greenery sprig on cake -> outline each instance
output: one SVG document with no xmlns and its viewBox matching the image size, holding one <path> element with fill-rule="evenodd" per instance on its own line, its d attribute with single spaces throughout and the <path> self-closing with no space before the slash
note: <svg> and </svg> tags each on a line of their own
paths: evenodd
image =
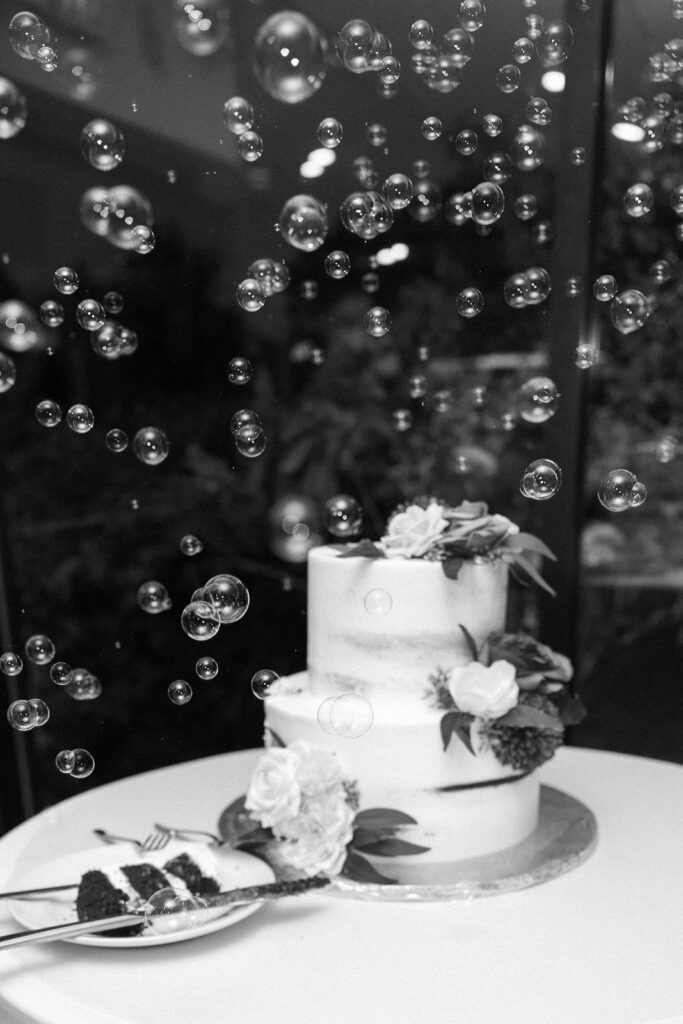
<svg viewBox="0 0 683 1024">
<path fill-rule="evenodd" d="M 522 771 L 532 770 L 550 758 L 562 741 L 565 727 L 581 722 L 585 715 L 584 706 L 568 687 L 574 673 L 569 659 L 524 633 L 490 633 L 479 650 L 466 628 L 460 626 L 473 657 L 472 663 L 447 670 L 439 670 L 430 677 L 431 690 L 427 694 L 444 713 L 440 721 L 441 737 L 446 750 L 454 735 L 474 754 L 472 743 L 472 727 L 476 722 L 482 749 L 490 748 L 501 763 Z"/>
<path fill-rule="evenodd" d="M 464 562 L 500 559 L 508 563 L 513 574 L 526 575 L 550 593 L 555 593 L 541 576 L 533 561 L 537 555 L 555 560 L 554 555 L 538 537 L 520 531 L 516 524 L 503 515 L 489 513 L 487 503 L 464 501 L 457 506 L 450 506 L 432 496 L 399 506 L 388 519 L 385 534 L 377 541 L 363 540 L 353 546 L 342 549 L 340 557 L 397 558 L 417 558 L 441 562 L 447 577 L 456 579 Z"/>
</svg>

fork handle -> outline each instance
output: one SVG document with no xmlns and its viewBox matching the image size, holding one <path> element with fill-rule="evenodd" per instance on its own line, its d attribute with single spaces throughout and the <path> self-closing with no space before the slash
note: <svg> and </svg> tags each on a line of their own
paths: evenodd
<svg viewBox="0 0 683 1024">
<path fill-rule="evenodd" d="M 43 928 L 9 934 L 0 938 L 0 950 L 30 944 L 70 938 L 96 930 L 97 932 L 113 930 L 129 924 L 142 923 L 140 915 L 126 914 L 95 921 L 83 921 L 51 926 Z"/>
<path fill-rule="evenodd" d="M 94 828 L 93 833 L 104 842 L 108 844 L 114 844 L 120 842 L 127 842 L 132 844 L 141 849 L 142 844 L 139 840 L 128 837 L 123 837 L 112 834 L 103 829 Z"/>
</svg>

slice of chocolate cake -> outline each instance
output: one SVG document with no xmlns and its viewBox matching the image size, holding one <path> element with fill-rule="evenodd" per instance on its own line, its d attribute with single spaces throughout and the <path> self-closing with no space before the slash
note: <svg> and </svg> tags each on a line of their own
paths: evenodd
<svg viewBox="0 0 683 1024">
<path fill-rule="evenodd" d="M 204 874 L 198 864 L 186 853 L 182 853 L 165 864 L 163 869 L 183 881 L 191 893 L 196 896 L 206 896 L 218 893 L 220 888 L 215 878 Z"/>
<path fill-rule="evenodd" d="M 92 870 L 85 873 L 81 879 L 76 900 L 77 920 L 84 921 L 128 913 L 129 896 L 121 889 L 116 887 L 102 870 Z M 142 921 L 140 925 L 133 925 L 107 932 L 110 936 L 127 936 L 136 934 L 142 929 Z"/>
</svg>

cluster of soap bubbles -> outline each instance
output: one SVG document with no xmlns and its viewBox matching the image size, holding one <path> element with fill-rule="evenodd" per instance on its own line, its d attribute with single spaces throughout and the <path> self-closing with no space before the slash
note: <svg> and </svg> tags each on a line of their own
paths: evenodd
<svg viewBox="0 0 683 1024">
<path fill-rule="evenodd" d="M 195 3 L 187 0 L 173 0 L 173 13 L 172 26 L 175 37 L 180 46 L 193 56 L 200 57 L 210 56 L 219 50 L 229 37 L 230 24 L 229 9 L 224 0 L 199 0 Z"/>
<path fill-rule="evenodd" d="M 461 73 L 473 56 L 474 40 L 473 34 L 484 24 L 485 6 L 480 0 L 464 0 L 460 5 L 460 24 L 453 27 L 442 36 L 439 43 L 435 42 L 433 25 L 423 18 L 412 23 L 409 33 L 409 39 L 414 52 L 411 57 L 411 68 L 423 83 L 433 90 L 443 94 L 450 93 L 459 86 Z"/>
<path fill-rule="evenodd" d="M 181 615 L 181 624 L 184 632 L 191 638 L 198 641 L 204 641 L 214 638 L 222 625 L 237 622 L 246 614 L 250 599 L 248 589 L 240 579 L 235 576 L 223 573 L 212 576 L 204 585 L 193 593 L 190 603 L 185 606 Z"/>
<path fill-rule="evenodd" d="M 51 44 L 52 40 L 51 32 L 47 25 L 35 14 L 29 11 L 22 11 L 13 16 L 9 24 L 9 40 L 12 48 L 18 56 L 24 59 L 34 61 L 46 72 L 52 72 L 57 68 L 58 56 Z"/>
<path fill-rule="evenodd" d="M 270 697 L 276 696 L 281 687 L 281 681 L 278 673 L 270 669 L 261 669 L 254 673 L 251 679 L 251 689 L 253 694 L 259 699 L 264 700 Z"/>
<path fill-rule="evenodd" d="M 409 203 L 414 190 L 394 176 L 394 181 L 386 186 L 391 198 L 387 198 L 384 191 L 355 191 L 346 196 L 340 207 L 340 215 L 342 223 L 346 230 L 365 241 L 371 240 L 390 230 L 394 222 L 394 203 L 403 202 L 397 195 L 405 195 Z"/>
<path fill-rule="evenodd" d="M 526 497 L 537 501 L 546 500 L 557 494 L 560 489 L 562 481 L 562 471 L 557 463 L 549 459 L 538 459 L 529 464 L 524 470 L 520 484 L 520 491 Z"/>
<path fill-rule="evenodd" d="M 256 458 L 264 453 L 267 443 L 267 438 L 259 416 L 253 409 L 239 409 L 233 415 L 231 421 L 231 431 L 236 450 L 242 455 L 248 458 Z"/>
<path fill-rule="evenodd" d="M 73 749 L 65 749 L 59 752 L 55 758 L 55 764 L 60 773 L 74 777 L 72 778 L 82 779 L 89 776 L 93 773 L 95 766 L 94 758 L 90 752 L 83 748 L 75 748 Z"/>
<path fill-rule="evenodd" d="M 244 97 L 234 96 L 227 100 L 223 107 L 223 122 L 230 132 L 236 136 L 238 153 L 245 162 L 252 163 L 260 159 L 264 151 L 264 145 L 262 136 L 254 130 L 255 118 L 253 107 Z"/>
<path fill-rule="evenodd" d="M 510 275 L 504 283 L 503 294 L 507 305 L 514 309 L 522 309 L 526 307 L 543 303 L 548 297 L 552 288 L 550 277 L 547 271 L 541 267 L 531 267 L 524 271 Z"/>
<path fill-rule="evenodd" d="M 247 277 L 242 280 L 237 287 L 236 295 L 239 306 L 246 312 L 256 312 L 262 308 L 266 300 L 274 294 L 284 292 L 290 283 L 290 274 L 285 262 L 266 257 L 254 261 L 247 269 Z"/>
<path fill-rule="evenodd" d="M 25 127 L 27 116 L 27 100 L 14 83 L 7 79 L 0 77 L 0 139 L 8 139 L 13 137 Z"/>
<path fill-rule="evenodd" d="M 336 39 L 336 52 L 343 66 L 349 71 L 355 74 L 378 72 L 382 84 L 394 84 L 400 75 L 400 65 L 392 55 L 392 46 L 386 36 L 362 19 L 352 19 L 341 28 Z M 385 69 L 385 62 L 391 81 L 382 80 L 382 73 Z"/>
<path fill-rule="evenodd" d="M 354 498 L 346 494 L 340 494 L 332 497 L 326 501 L 323 514 L 324 524 L 329 533 L 338 538 L 356 537 L 360 532 L 363 524 L 363 515 L 361 506 Z"/>
<path fill-rule="evenodd" d="M 557 412 L 560 396 L 556 383 L 550 378 L 543 376 L 537 376 L 528 380 L 520 387 L 517 397 L 517 406 L 520 416 L 527 422 L 537 424 L 546 422 Z"/>
<path fill-rule="evenodd" d="M 373 707 L 367 699 L 359 694 L 352 692 L 326 698 L 321 704 L 317 713 L 317 721 L 322 730 L 331 735 L 349 738 L 358 738 L 368 732 L 373 723 L 374 717 Z"/>
<path fill-rule="evenodd" d="M 81 131 L 81 152 L 89 164 L 97 170 L 110 171 L 118 167 L 123 159 L 125 148 L 124 138 L 122 132 L 108 121 L 102 118 L 97 118 L 88 122 Z"/>
<path fill-rule="evenodd" d="M 88 189 L 81 197 L 79 204 L 79 216 L 85 227 L 94 234 L 105 239 L 117 248 L 145 255 L 154 249 L 156 242 L 153 230 L 154 219 L 151 203 L 140 191 L 128 185 L 117 185 L 109 188 L 98 186 Z"/>
<path fill-rule="evenodd" d="M 323 246 L 329 227 L 326 205 L 310 194 L 296 194 L 285 201 L 278 218 L 277 227 L 283 239 L 294 248 L 304 252 L 311 252 Z"/>
<path fill-rule="evenodd" d="M 166 886 L 152 895 L 145 904 L 143 910 L 145 925 L 154 935 L 162 936 L 195 929 L 201 921 L 201 911 L 207 908 L 207 901 L 193 895 L 188 891 Z"/>
<path fill-rule="evenodd" d="M 14 700 L 7 709 L 7 719 L 12 728 L 20 732 L 27 732 L 35 728 L 45 725 L 50 716 L 50 711 L 46 703 L 38 698 Z"/>
<path fill-rule="evenodd" d="M 102 684 L 98 677 L 85 668 L 75 668 L 70 670 L 70 676 L 66 682 L 62 684 L 65 693 L 73 699 L 79 701 L 87 701 L 94 700 L 101 696 L 102 690 Z M 62 668 L 60 676 L 65 672 Z"/>
<path fill-rule="evenodd" d="M 255 37 L 253 51 L 253 66 L 257 79 L 266 92 L 277 101 L 288 104 L 296 104 L 309 98 L 322 86 L 326 73 L 327 41 L 316 24 L 303 13 L 285 9 L 269 17 L 260 27 Z"/>
<path fill-rule="evenodd" d="M 601 505 L 609 511 L 619 512 L 640 507 L 645 501 L 647 497 L 647 489 L 632 472 L 626 469 L 616 469 L 611 471 L 601 480 L 597 495 Z"/>
</svg>

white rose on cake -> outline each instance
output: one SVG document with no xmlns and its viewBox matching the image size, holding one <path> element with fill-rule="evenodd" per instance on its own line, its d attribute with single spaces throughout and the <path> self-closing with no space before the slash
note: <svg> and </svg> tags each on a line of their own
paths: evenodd
<svg viewBox="0 0 683 1024">
<path fill-rule="evenodd" d="M 486 667 L 478 661 L 453 669 L 449 678 L 448 689 L 458 709 L 483 719 L 496 719 L 501 717 L 518 704 L 519 687 L 516 681 L 515 667 L 507 661 L 499 660 Z"/>
<path fill-rule="evenodd" d="M 299 812 L 301 801 L 301 790 L 297 777 L 298 758 L 295 752 L 283 747 L 271 747 L 261 757 L 251 778 L 244 805 L 249 814 L 264 826 L 275 829 L 284 821 L 296 816 Z"/>
<path fill-rule="evenodd" d="M 346 776 L 343 768 L 334 754 L 312 747 L 305 740 L 298 740 L 291 744 L 287 749 L 296 755 L 297 759 L 296 776 L 303 797 L 314 795 L 342 783 Z"/>
<path fill-rule="evenodd" d="M 282 824 L 278 834 L 286 841 L 279 850 L 280 859 L 307 876 L 312 876 L 320 873 L 332 876 L 339 874 L 347 857 L 347 846 L 353 835 L 354 813 L 347 800 L 346 793 L 341 784 L 337 784 L 305 800 L 298 816 Z"/>
<path fill-rule="evenodd" d="M 393 515 L 387 526 L 388 531 L 377 544 L 387 557 L 418 558 L 425 554 L 448 526 L 448 521 L 443 515 L 443 506 L 435 501 L 431 501 L 426 508 L 416 504 L 408 505 L 404 510 Z"/>
</svg>

